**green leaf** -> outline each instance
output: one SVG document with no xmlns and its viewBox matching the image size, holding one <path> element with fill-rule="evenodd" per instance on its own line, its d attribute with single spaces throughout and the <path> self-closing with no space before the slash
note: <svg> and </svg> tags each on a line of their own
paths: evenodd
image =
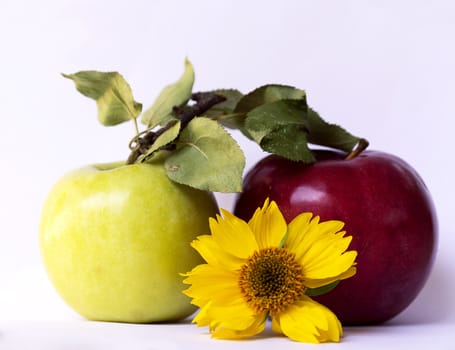
<svg viewBox="0 0 455 350">
<path fill-rule="evenodd" d="M 259 87 L 241 98 L 233 112 L 237 114 L 233 122 L 231 122 L 231 126 L 240 130 L 244 135 L 260 144 L 259 138 L 264 137 L 267 133 L 267 132 L 260 134 L 251 135 L 249 128 L 245 126 L 245 115 L 255 109 L 265 105 L 283 100 L 300 100 L 305 101 L 305 91 L 291 86 L 274 84 L 270 84 Z M 276 121 L 281 117 L 278 114 L 275 119 Z M 269 132 L 276 127 L 269 128 Z M 265 121 L 263 120 L 258 122 L 261 123 Z"/>
<path fill-rule="evenodd" d="M 295 161 L 302 161 L 306 163 L 310 163 L 316 161 L 311 151 L 308 147 L 307 132 L 307 107 L 306 100 L 303 98 L 299 100 L 280 100 L 262 105 L 254 109 L 247 114 L 245 125 L 246 130 L 253 140 L 257 142 L 264 151 L 282 156 Z"/>
<path fill-rule="evenodd" d="M 321 287 L 315 288 L 308 288 L 305 294 L 310 297 L 319 296 L 327 293 L 334 289 L 339 283 L 340 281 L 338 280 L 331 283 Z"/>
<path fill-rule="evenodd" d="M 352 151 L 361 139 L 353 135 L 338 125 L 328 123 L 321 118 L 316 112 L 308 107 L 306 103 L 306 99 L 304 97 L 300 99 L 284 99 L 261 105 L 248 112 L 244 125 L 244 134 L 257 142 L 264 151 L 282 156 L 291 160 L 312 163 L 315 159 L 308 144 L 314 144 L 334 148 L 348 152 Z"/>
<path fill-rule="evenodd" d="M 257 143 L 260 144 L 263 138 L 271 132 L 288 125 L 297 125 L 301 127 L 305 126 L 306 121 L 304 116 L 307 112 L 307 105 L 305 99 L 295 100 L 286 99 L 264 104 L 247 113 L 247 117 L 245 123 L 245 128 Z"/>
<path fill-rule="evenodd" d="M 188 59 L 186 59 L 184 72 L 178 81 L 165 87 L 155 101 L 152 106 L 143 113 L 141 121 L 149 127 L 152 128 L 157 125 L 166 125 L 169 121 L 173 119 L 172 114 L 174 106 L 179 106 L 187 102 L 191 97 L 195 76 L 194 70 L 192 65 Z"/>
<path fill-rule="evenodd" d="M 293 125 L 287 125 L 270 132 L 262 139 L 260 145 L 263 150 L 267 152 L 281 156 L 294 161 L 301 161 L 308 164 L 314 162 L 315 158 L 308 146 L 305 130 L 299 126 Z"/>
<path fill-rule="evenodd" d="M 166 146 L 175 140 L 179 136 L 181 123 L 180 121 L 172 121 L 165 127 L 161 133 L 156 139 L 149 149 L 142 155 L 138 158 L 138 162 L 141 162 L 145 160 L 150 158 L 155 152 Z"/>
<path fill-rule="evenodd" d="M 240 112 L 247 113 L 253 109 L 262 105 L 281 100 L 286 99 L 293 99 L 297 100 L 305 98 L 305 91 L 291 86 L 283 85 L 271 84 L 269 85 L 265 85 L 258 88 L 249 93 L 239 100 L 234 112 L 238 113 Z"/>
<path fill-rule="evenodd" d="M 73 80 L 78 91 L 89 98 L 96 100 L 98 109 L 98 118 L 101 124 L 108 126 L 116 125 L 134 118 L 138 117 L 142 110 L 142 104 L 135 101 L 130 87 L 123 77 L 123 76 L 116 72 L 81 71 L 74 74 L 61 74 L 66 78 Z"/>
<path fill-rule="evenodd" d="M 245 164 L 245 158 L 243 153 L 235 141 L 217 122 L 204 117 L 199 117 L 192 120 L 181 133 L 176 151 L 169 155 L 165 162 L 165 167 L 167 174 L 171 180 L 183 184 L 199 189 L 216 192 L 240 192 L 242 187 L 242 175 Z"/>
<path fill-rule="evenodd" d="M 338 149 L 348 152 L 352 151 L 354 147 L 359 143 L 360 138 L 353 135 L 339 125 L 328 123 L 319 116 L 319 114 L 310 108 L 306 117 L 308 121 L 307 125 L 308 133 L 308 141 L 314 144 L 321 145 Z"/>
</svg>

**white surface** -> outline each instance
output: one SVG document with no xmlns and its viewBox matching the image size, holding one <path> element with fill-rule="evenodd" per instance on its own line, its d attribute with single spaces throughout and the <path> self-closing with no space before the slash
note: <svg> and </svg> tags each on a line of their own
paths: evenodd
<svg viewBox="0 0 455 350">
<path fill-rule="evenodd" d="M 349 328 L 345 330 L 345 336 L 342 343 L 318 345 L 296 343 L 284 338 L 275 336 L 268 330 L 253 340 L 238 341 L 212 340 L 209 335 L 198 329 L 184 324 L 146 326 L 142 325 L 128 325 L 103 323 L 77 322 L 63 321 L 65 322 L 33 322 L 11 323 L 7 325 L 0 324 L 5 333 L 2 341 L 5 349 L 32 350 L 61 350 L 80 350 L 105 349 L 120 350 L 124 349 L 133 350 L 145 349 L 149 350 L 206 349 L 260 349 L 264 350 L 275 349 L 328 349 L 436 349 L 450 350 L 454 349 L 451 334 L 454 328 L 447 325 L 413 326 L 402 326 L 398 325 L 386 327 Z"/>
<path fill-rule="evenodd" d="M 11 284 L 0 292 L 0 349 L 16 350 L 107 349 L 111 350 L 124 349 L 132 350 L 141 349 L 151 350 L 198 349 L 284 349 L 311 348 L 309 344 L 302 345 L 272 333 L 270 329 L 254 339 L 243 341 L 223 341 L 211 339 L 206 328 L 199 328 L 187 321 L 177 324 L 137 325 L 86 321 L 78 316 L 62 302 L 50 285 L 42 268 L 31 268 L 18 271 L 9 280 Z M 411 349 L 415 350 L 442 349 L 453 350 L 455 346 L 452 338 L 455 327 L 455 320 L 453 294 L 453 285 L 447 284 L 450 274 L 438 264 L 427 285 L 414 303 L 399 316 L 385 325 L 370 327 L 345 327 L 345 335 L 340 344 L 325 344 L 323 348 L 350 349 Z"/>
<path fill-rule="evenodd" d="M 137 100 L 148 106 L 163 86 L 179 77 L 185 55 L 190 58 L 196 69 L 196 91 L 222 87 L 237 87 L 245 92 L 264 83 L 274 82 L 295 85 L 307 90 L 309 103 L 329 121 L 337 123 L 370 140 L 371 147 L 399 155 L 415 167 L 427 183 L 437 207 L 440 225 L 440 249 L 434 270 L 429 282 L 415 303 L 388 326 L 347 330 L 344 342 L 336 348 L 362 349 L 371 348 L 454 349 L 448 338 L 454 330 L 454 264 L 455 226 L 453 222 L 453 147 L 455 79 L 455 2 L 450 0 L 422 1 L 216 1 L 170 1 L 2 0 L 0 6 L 0 101 L 2 117 L 0 132 L 0 157 L 2 164 L 0 187 L 0 349 L 95 349 L 268 348 L 301 346 L 281 338 L 234 343 L 213 341 L 200 329 L 187 325 L 164 325 L 142 326 L 97 323 L 83 321 L 65 306 L 49 284 L 42 269 L 37 243 L 37 229 L 41 205 L 50 187 L 64 172 L 85 164 L 127 158 L 127 144 L 133 133 L 131 124 L 105 129 L 97 124 L 95 104 L 77 93 L 70 82 L 60 77 L 59 72 L 71 73 L 83 69 L 118 70 L 130 83 Z M 257 148 L 235 134 L 247 154 L 249 167 L 262 156 Z M 219 195 L 221 206 L 231 208 L 233 195 Z"/>
</svg>

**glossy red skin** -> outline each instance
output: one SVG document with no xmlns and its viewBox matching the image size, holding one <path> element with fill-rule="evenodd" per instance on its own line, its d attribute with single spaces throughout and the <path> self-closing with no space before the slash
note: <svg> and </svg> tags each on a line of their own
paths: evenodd
<svg viewBox="0 0 455 350">
<path fill-rule="evenodd" d="M 308 211 L 320 216 L 321 220 L 335 219 L 344 221 L 347 234 L 353 237 L 350 249 L 358 250 L 357 275 L 342 282 L 331 292 L 315 299 L 329 307 L 339 318 L 344 325 L 358 325 L 377 324 L 388 320 L 400 313 L 414 300 L 426 281 L 431 269 L 435 255 L 437 242 L 437 220 L 435 210 L 429 193 L 421 178 L 412 167 L 398 157 L 378 151 L 365 151 L 352 160 L 345 160 L 345 154 L 329 151 L 318 151 L 316 156 L 319 161 L 311 165 L 294 162 L 275 156 L 266 157 L 250 170 L 245 179 L 243 192 L 237 197 L 234 213 L 247 221 L 256 208 L 262 205 L 266 197 L 276 201 L 288 223 L 301 212 Z"/>
</svg>

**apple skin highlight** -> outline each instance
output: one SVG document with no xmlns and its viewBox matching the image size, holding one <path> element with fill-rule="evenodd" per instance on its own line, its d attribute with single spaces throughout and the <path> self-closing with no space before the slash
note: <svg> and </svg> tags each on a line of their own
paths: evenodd
<svg viewBox="0 0 455 350">
<path fill-rule="evenodd" d="M 121 162 L 85 167 L 71 172 L 61 178 L 51 190 L 44 204 L 40 226 L 40 246 L 46 269 L 53 284 L 64 300 L 77 312 L 86 318 L 93 320 L 139 323 L 173 321 L 181 319 L 193 313 L 196 309 L 182 292 L 185 287 L 181 273 L 189 271 L 203 260 L 189 244 L 198 235 L 209 233 L 208 218 L 219 212 L 213 194 L 174 183 L 166 175 L 162 163 L 125 165 Z"/>
<path fill-rule="evenodd" d="M 315 299 L 327 306 L 338 316 L 344 325 L 365 325 L 382 323 L 399 314 L 414 300 L 424 285 L 430 273 L 436 253 L 438 232 L 436 212 L 429 192 L 423 181 L 414 169 L 403 160 L 393 155 L 377 151 L 365 151 L 353 159 L 345 160 L 346 155 L 338 151 L 314 151 L 318 161 L 310 165 L 291 161 L 272 154 L 259 162 L 246 174 L 243 192 L 237 197 L 234 214 L 244 219 L 250 218 L 255 209 L 268 197 L 277 202 L 288 223 L 301 212 L 308 211 L 324 220 L 334 219 L 344 221 L 347 234 L 353 236 L 351 248 L 358 251 L 357 273 L 354 277 L 342 282 L 331 292 Z"/>
</svg>

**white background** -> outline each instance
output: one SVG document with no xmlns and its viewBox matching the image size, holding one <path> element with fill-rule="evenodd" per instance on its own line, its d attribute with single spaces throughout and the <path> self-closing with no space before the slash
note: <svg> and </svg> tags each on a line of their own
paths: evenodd
<svg viewBox="0 0 455 350">
<path fill-rule="evenodd" d="M 1 0 L 0 5 L 0 160 L 2 165 L 0 187 L 0 349 L 35 349 L 118 348 L 171 349 L 207 346 L 212 348 L 297 346 L 280 338 L 243 343 L 213 342 L 202 330 L 189 326 L 139 326 L 85 322 L 66 307 L 50 286 L 42 267 L 37 240 L 41 205 L 52 184 L 67 171 L 85 164 L 123 159 L 128 155 L 127 145 L 134 132 L 131 124 L 106 129 L 97 123 L 95 103 L 76 92 L 71 82 L 61 77 L 60 72 L 71 73 L 85 69 L 121 71 L 132 87 L 136 99 L 148 107 L 164 85 L 176 80 L 182 71 L 184 58 L 188 55 L 196 70 L 195 90 L 235 87 L 245 92 L 265 83 L 284 83 L 306 89 L 310 105 L 329 121 L 341 124 L 354 133 L 370 140 L 371 148 L 397 154 L 414 166 L 424 179 L 434 198 L 440 222 L 440 239 L 438 257 L 428 284 L 413 305 L 388 326 L 347 330 L 343 344 L 350 348 L 401 347 L 454 349 L 455 345 L 449 343 L 449 330 L 454 331 L 454 260 L 455 226 L 453 222 L 453 152 L 452 137 L 455 127 L 455 1 L 421 1 L 177 1 Z M 247 169 L 262 156 L 256 147 L 235 134 L 248 158 Z M 221 206 L 231 208 L 233 196 L 219 196 Z"/>
</svg>

